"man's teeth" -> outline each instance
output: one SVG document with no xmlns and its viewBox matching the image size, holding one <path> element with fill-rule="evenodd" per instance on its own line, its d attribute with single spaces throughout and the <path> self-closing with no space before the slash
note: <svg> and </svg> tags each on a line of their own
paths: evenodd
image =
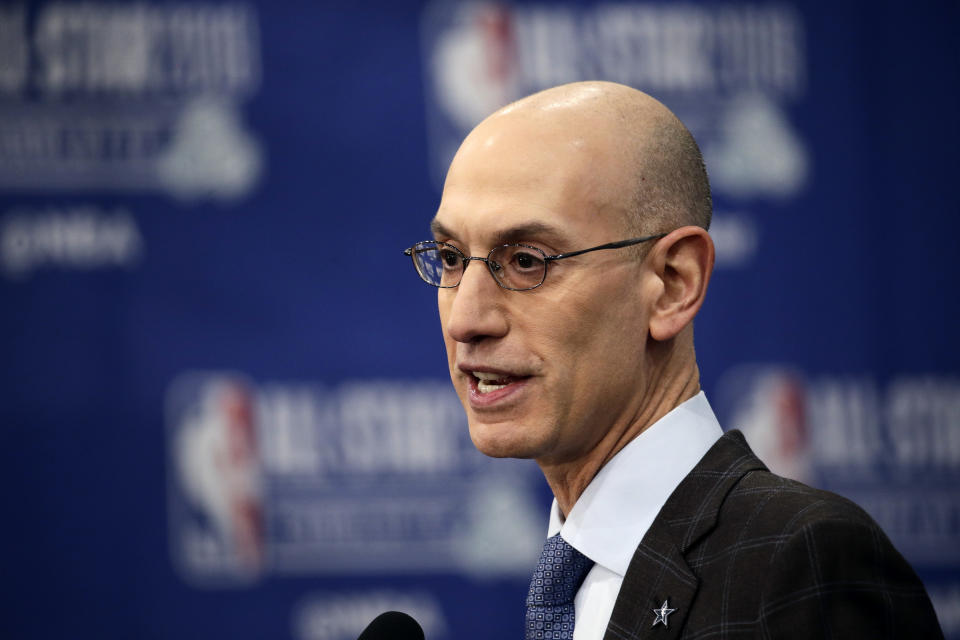
<svg viewBox="0 0 960 640">
<path fill-rule="evenodd" d="M 473 372 L 474 377 L 478 378 L 478 383 L 477 388 L 480 393 L 488 393 L 505 387 L 512 382 L 512 377 L 486 372 Z"/>
</svg>

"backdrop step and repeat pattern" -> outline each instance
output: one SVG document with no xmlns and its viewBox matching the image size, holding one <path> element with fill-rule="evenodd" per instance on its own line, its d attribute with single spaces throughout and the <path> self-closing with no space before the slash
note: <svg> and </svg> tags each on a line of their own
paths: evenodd
<svg viewBox="0 0 960 640">
<path fill-rule="evenodd" d="M 446 166 L 464 134 L 488 112 L 534 90 L 580 78 L 627 82 L 660 98 L 690 126 L 704 151 L 714 190 L 717 269 L 696 333 L 704 387 L 726 428 L 739 427 L 774 470 L 853 497 L 876 517 L 926 581 L 948 638 L 960 638 L 960 370 L 957 174 L 960 10 L 955 2 L 498 2 L 482 0 L 416 2 L 150 1 L 0 2 L 0 387 L 4 576 L 0 636 L 7 638 L 268 638 L 351 640 L 380 612 L 398 608 L 418 618 L 430 640 L 520 637 L 526 586 L 545 533 L 550 494 L 533 462 L 486 459 L 471 446 L 462 411 L 447 381 L 434 292 L 418 281 L 400 250 L 427 236 Z"/>
</svg>

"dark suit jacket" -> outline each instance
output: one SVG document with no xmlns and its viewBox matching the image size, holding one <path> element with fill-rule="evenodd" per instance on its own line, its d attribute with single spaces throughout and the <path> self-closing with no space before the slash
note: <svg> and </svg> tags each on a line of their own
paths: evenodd
<svg viewBox="0 0 960 640">
<path fill-rule="evenodd" d="M 915 573 L 874 521 L 862 509 L 842 497 L 773 475 L 754 455 L 739 432 L 733 430 L 723 436 L 673 492 L 633 556 L 605 635 L 605 640 L 685 638 L 689 639 L 778 638 L 943 638 L 928 596 Z M 675 611 L 667 616 L 668 626 L 656 624 L 654 611 L 666 601 Z"/>
</svg>

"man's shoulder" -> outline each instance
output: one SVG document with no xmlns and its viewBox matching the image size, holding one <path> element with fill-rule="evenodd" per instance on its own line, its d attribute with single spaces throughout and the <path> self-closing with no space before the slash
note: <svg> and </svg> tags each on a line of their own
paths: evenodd
<svg viewBox="0 0 960 640">
<path fill-rule="evenodd" d="M 672 514 L 685 513 L 683 517 L 674 516 L 670 523 L 672 533 L 684 542 L 681 547 L 695 569 L 710 572 L 728 563 L 764 574 L 772 570 L 787 557 L 799 554 L 808 562 L 831 562 L 838 556 L 850 553 L 850 547 L 869 543 L 872 559 L 886 558 L 905 568 L 908 574 L 912 571 L 876 521 L 858 505 L 843 496 L 774 474 L 755 457 L 740 432 L 728 432 L 691 473 L 690 484 L 685 496 L 679 496 Z"/>
<path fill-rule="evenodd" d="M 773 474 L 764 467 L 747 470 L 729 485 L 719 507 L 714 527 L 688 549 L 687 558 L 693 571 L 700 578 L 703 603 L 723 602 L 728 585 L 751 585 L 749 592 L 739 591 L 733 619 L 754 620 L 765 634 L 790 630 L 794 637 L 877 637 L 888 631 L 894 637 L 942 637 L 933 611 L 920 579 L 873 518 L 859 506 L 843 496 Z M 713 625 L 711 605 L 697 624 Z"/>
<path fill-rule="evenodd" d="M 863 509 L 844 497 L 772 474 L 755 456 L 740 433 L 727 432 L 676 489 L 635 554 L 625 578 L 610 627 L 621 637 L 641 637 L 625 632 L 649 626 L 649 611 L 671 593 L 670 606 L 681 612 L 677 623 L 689 637 L 854 637 L 941 637 L 935 614 L 921 582 L 878 525 Z"/>
<path fill-rule="evenodd" d="M 753 527 L 780 527 L 793 531 L 819 523 L 835 521 L 856 525 L 874 527 L 878 526 L 869 514 L 856 504 L 843 496 L 802 483 L 773 473 L 755 456 L 741 433 L 734 430 L 726 433 L 691 472 L 686 482 L 687 490 L 682 498 L 685 509 L 700 501 L 698 510 L 718 512 L 721 523 Z"/>
<path fill-rule="evenodd" d="M 745 523 L 779 523 L 793 531 L 821 523 L 835 521 L 855 525 L 874 527 L 878 526 L 871 516 L 855 503 L 841 495 L 813 487 L 798 481 L 783 477 L 766 470 L 756 470 L 745 473 L 728 494 L 722 510 L 728 514 L 736 513 L 738 519 Z"/>
<path fill-rule="evenodd" d="M 851 546 L 859 546 L 861 552 L 868 541 L 873 559 L 891 559 L 909 574 L 913 572 L 874 519 L 858 505 L 843 496 L 774 474 L 755 456 L 740 432 L 731 431 L 725 434 L 689 475 L 664 509 L 664 519 L 650 539 L 673 540 L 688 558 L 695 572 L 728 571 L 731 566 L 765 575 L 788 557 L 799 553 L 808 562 L 831 562 L 838 556 L 849 555 Z"/>
</svg>

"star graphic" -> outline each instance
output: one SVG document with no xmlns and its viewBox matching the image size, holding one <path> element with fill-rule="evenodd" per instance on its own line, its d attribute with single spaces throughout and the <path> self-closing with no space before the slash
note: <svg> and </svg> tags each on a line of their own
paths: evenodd
<svg viewBox="0 0 960 640">
<path fill-rule="evenodd" d="M 651 628 L 662 622 L 665 627 L 668 627 L 668 622 L 667 617 L 677 609 L 668 608 L 668 600 L 665 600 L 660 608 L 651 610 L 657 615 Z"/>
</svg>

